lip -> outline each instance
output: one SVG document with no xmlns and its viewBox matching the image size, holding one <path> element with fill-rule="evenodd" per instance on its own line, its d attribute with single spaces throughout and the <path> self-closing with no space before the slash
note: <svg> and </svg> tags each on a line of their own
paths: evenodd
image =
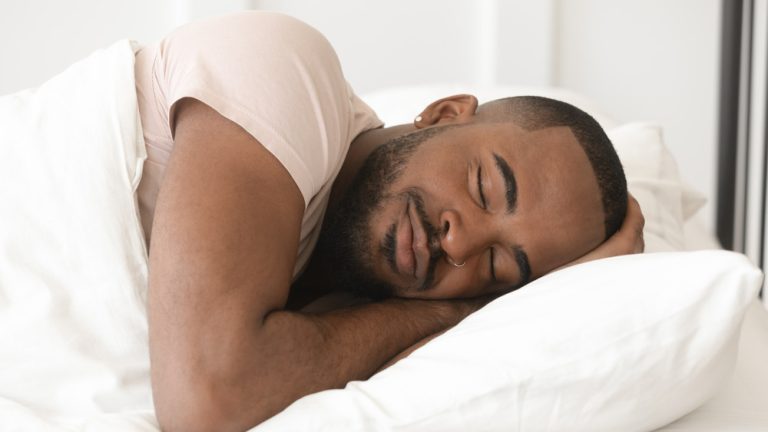
<svg viewBox="0 0 768 432">
<path fill-rule="evenodd" d="M 412 245 L 412 251 L 415 257 L 416 263 L 416 268 L 414 274 L 420 284 L 425 280 L 430 259 L 430 254 L 428 248 L 428 236 L 417 211 L 414 205 L 409 205 L 408 208 L 409 219 L 412 225 L 413 238 Z M 410 198 L 408 204 L 412 204 Z"/>
<path fill-rule="evenodd" d="M 410 198 L 405 207 L 405 211 L 401 214 L 397 224 L 395 260 L 397 269 L 400 274 L 412 277 L 416 277 L 417 263 L 413 247 L 414 243 L 414 232 L 411 214 L 412 207 Z"/>
</svg>

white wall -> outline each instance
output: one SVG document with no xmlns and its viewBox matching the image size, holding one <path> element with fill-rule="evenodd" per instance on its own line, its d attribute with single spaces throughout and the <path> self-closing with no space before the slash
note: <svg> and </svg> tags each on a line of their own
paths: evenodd
<svg viewBox="0 0 768 432">
<path fill-rule="evenodd" d="M 95 49 L 122 38 L 145 39 L 149 40 L 161 37 L 172 20 L 173 9 L 171 2 L 156 2 L 152 0 L 112 1 L 88 0 L 31 0 L 9 1 L 0 2 L 0 56 L 2 63 L 0 70 L 0 95 L 38 84 Z"/>
<path fill-rule="evenodd" d="M 551 1 L 509 0 L 391 0 L 385 1 L 329 0 L 314 2 L 303 0 L 262 0 L 252 2 L 255 8 L 284 12 L 302 19 L 320 30 L 334 46 L 339 56 L 348 79 L 356 90 L 360 93 L 393 85 L 466 82 L 490 84 L 502 77 L 518 84 L 548 84 L 550 76 L 551 28 Z M 520 67 L 517 57 L 529 58 L 525 67 Z M 516 54 L 499 56 L 499 52 Z"/>
<path fill-rule="evenodd" d="M 678 162 L 682 177 L 699 190 L 713 198 L 716 190 L 716 156 L 719 55 L 720 0 L 560 0 L 558 6 L 559 15 L 556 78 L 553 82 L 585 94 L 622 121 L 644 120 L 660 123 L 664 128 L 665 140 Z M 704 210 L 707 226 L 714 223 L 714 198 Z"/>
<path fill-rule="evenodd" d="M 250 7 L 250 0 L 83 0 L 5 0 L 0 3 L 0 56 L 2 63 L 0 70 L 0 95 L 37 85 L 94 50 L 106 46 L 119 39 L 128 38 L 143 42 L 153 41 L 161 38 L 176 26 L 193 19 Z"/>
<path fill-rule="evenodd" d="M 210 15 L 242 9 L 256 8 L 283 11 L 303 19 L 323 32 L 336 48 L 350 82 L 360 92 L 401 84 L 446 83 L 541 85 L 563 85 L 584 94 L 621 121 L 646 120 L 663 124 L 667 142 L 680 164 L 682 177 L 712 198 L 715 190 L 715 172 L 720 0 L 326 0 L 322 1 L 290 0 L 22 0 L 0 3 L 0 95 L 37 84 L 87 53 L 120 38 L 129 37 L 144 42 L 154 41 L 180 23 Z M 713 226 L 713 206 L 704 210 L 707 227 Z"/>
<path fill-rule="evenodd" d="M 432 82 L 437 79 L 452 82 L 473 76 L 472 52 L 475 47 L 476 9 L 471 2 L 450 0 L 390 0 L 386 2 L 377 2 L 353 0 L 330 0 L 309 2 L 304 0 L 263 0 L 255 3 L 259 8 L 285 12 L 304 20 L 320 30 L 336 48 L 346 75 L 354 88 L 361 93 L 375 88 L 395 85 L 407 82 L 416 84 Z"/>
</svg>

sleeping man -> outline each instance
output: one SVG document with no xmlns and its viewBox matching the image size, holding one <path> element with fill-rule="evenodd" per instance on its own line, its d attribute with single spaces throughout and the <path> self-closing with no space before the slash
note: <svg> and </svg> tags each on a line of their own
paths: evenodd
<svg viewBox="0 0 768 432">
<path fill-rule="evenodd" d="M 140 49 L 136 56 L 136 82 L 142 126 L 149 153 L 139 191 L 141 216 L 150 246 L 149 326 L 153 394 L 158 419 L 164 430 L 244 430 L 269 418 L 303 395 L 367 378 L 402 352 L 453 325 L 491 299 L 561 267 L 582 261 L 642 250 L 642 216 L 635 201 L 628 196 L 620 162 L 603 130 L 589 115 L 565 103 L 538 97 L 506 98 L 481 105 L 470 95 L 450 96 L 427 105 L 412 123 L 386 128 L 346 84 L 333 49 L 317 31 L 294 19 L 272 13 L 249 12 L 203 21 L 182 27 L 160 42 Z M 297 310 L 325 293 L 343 288 L 379 300 L 318 315 Z"/>
</svg>

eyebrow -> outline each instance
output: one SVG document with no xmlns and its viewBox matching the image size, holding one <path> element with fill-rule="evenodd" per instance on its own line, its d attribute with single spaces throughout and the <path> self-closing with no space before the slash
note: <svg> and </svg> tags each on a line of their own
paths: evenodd
<svg viewBox="0 0 768 432">
<path fill-rule="evenodd" d="M 515 177 L 513 171 L 507 162 L 502 157 L 495 153 L 493 155 L 498 169 L 501 174 L 505 184 L 505 195 L 507 206 L 507 214 L 515 212 L 517 201 L 517 186 Z"/>
</svg>

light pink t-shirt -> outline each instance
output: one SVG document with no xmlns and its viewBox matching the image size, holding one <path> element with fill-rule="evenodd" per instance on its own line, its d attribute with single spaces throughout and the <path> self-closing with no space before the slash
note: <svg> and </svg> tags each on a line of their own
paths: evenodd
<svg viewBox="0 0 768 432">
<path fill-rule="evenodd" d="M 373 111 L 354 94 L 344 77 L 336 54 L 326 39 L 317 31 L 303 22 L 287 16 L 269 12 L 249 11 L 195 22 L 181 27 L 159 42 L 142 48 L 136 55 L 136 83 L 140 114 L 148 154 L 138 192 L 139 205 L 143 224 L 149 242 L 156 200 L 174 143 L 170 128 L 173 104 L 184 97 L 195 97 L 245 129 L 278 159 L 292 176 L 304 198 L 305 208 L 295 276 L 306 262 L 316 242 L 332 184 L 340 169 L 352 140 L 361 132 L 383 125 Z"/>
</svg>

